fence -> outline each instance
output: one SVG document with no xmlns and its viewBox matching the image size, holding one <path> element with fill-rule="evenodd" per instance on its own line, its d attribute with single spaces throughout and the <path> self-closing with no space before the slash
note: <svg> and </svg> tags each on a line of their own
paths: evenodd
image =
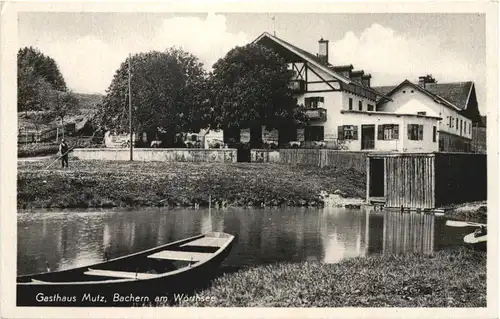
<svg viewBox="0 0 500 319">
<path fill-rule="evenodd" d="M 486 200 L 487 190 L 487 158 L 486 154 L 447 153 L 437 153 L 435 156 L 435 190 L 436 206 L 445 206 L 449 204 Z"/>
<path fill-rule="evenodd" d="M 75 131 L 75 123 L 69 123 L 64 126 L 64 131 L 62 127 L 56 127 L 50 128 L 43 130 L 34 130 L 18 129 L 18 144 L 24 143 L 25 144 L 29 143 L 50 142 L 56 142 L 61 139 L 64 135 L 65 138 L 72 136 Z"/>
<path fill-rule="evenodd" d="M 277 150 L 259 149 L 251 149 L 251 162 L 272 162 L 292 165 L 301 164 L 316 166 L 321 167 L 335 166 L 355 169 L 356 171 L 365 172 L 367 153 L 365 152 L 357 152 L 322 149 L 281 149 Z"/>
</svg>

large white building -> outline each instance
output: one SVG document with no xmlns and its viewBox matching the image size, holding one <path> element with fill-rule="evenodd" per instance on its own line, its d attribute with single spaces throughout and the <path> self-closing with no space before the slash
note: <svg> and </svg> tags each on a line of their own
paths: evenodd
<svg viewBox="0 0 500 319">
<path fill-rule="evenodd" d="M 291 83 L 299 103 L 306 107 L 306 113 L 310 120 L 310 125 L 302 129 L 298 129 L 292 139 L 299 141 L 304 145 L 321 141 L 328 147 L 357 151 L 365 150 L 409 152 L 432 152 L 440 150 L 449 150 L 447 146 L 458 143 L 447 143 L 450 139 L 443 140 L 442 135 L 457 137 L 470 145 L 472 116 L 477 113 L 477 102 L 467 110 L 469 100 L 459 106 L 422 86 L 405 81 L 396 87 L 387 87 L 383 90 L 371 87 L 371 76 L 363 71 L 354 71 L 352 65 L 335 66 L 328 63 L 328 41 L 321 39 L 319 43 L 319 53 L 315 55 L 301 49 L 277 37 L 265 32 L 253 42 L 272 49 L 282 56 L 289 64 L 289 68 L 294 71 L 294 77 Z M 452 150 L 467 150 L 457 147 Z"/>
<path fill-rule="evenodd" d="M 424 76 L 419 79 L 418 85 L 406 80 L 397 86 L 389 87 L 376 87 L 377 90 L 386 94 L 393 100 L 389 103 L 381 100 L 377 106 L 377 110 L 388 112 L 401 113 L 415 112 L 421 114 L 431 115 L 441 118 L 437 124 L 438 139 L 440 151 L 470 151 L 473 134 L 473 125 L 477 124 L 480 120 L 474 82 L 442 83 L 435 83 L 434 79 L 429 76 Z"/>
</svg>

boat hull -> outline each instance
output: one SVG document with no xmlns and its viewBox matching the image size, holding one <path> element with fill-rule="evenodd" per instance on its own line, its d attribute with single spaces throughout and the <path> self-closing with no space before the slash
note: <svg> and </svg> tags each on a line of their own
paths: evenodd
<svg viewBox="0 0 500 319">
<path fill-rule="evenodd" d="M 212 258 L 195 267 L 189 267 L 173 275 L 167 275 L 163 277 L 148 279 L 112 280 L 101 282 L 88 283 L 84 282 L 67 282 L 44 284 L 17 284 L 16 302 L 17 306 L 79 307 L 83 306 L 102 307 L 121 307 L 172 304 L 177 294 L 187 294 L 208 284 L 210 280 L 217 275 L 220 265 L 227 257 L 233 245 L 232 240 L 225 248 Z M 87 269 L 104 263 L 61 272 L 61 276 L 70 276 L 83 268 Z M 32 277 L 43 281 L 43 274 Z M 142 254 L 150 254 L 156 250 L 150 250 Z M 126 263 L 127 257 L 119 262 Z"/>
<path fill-rule="evenodd" d="M 472 233 L 464 237 L 464 243 L 465 243 L 469 246 L 475 249 L 483 251 L 486 251 L 487 247 L 487 235 L 477 237 L 476 238 L 474 233 Z"/>
</svg>

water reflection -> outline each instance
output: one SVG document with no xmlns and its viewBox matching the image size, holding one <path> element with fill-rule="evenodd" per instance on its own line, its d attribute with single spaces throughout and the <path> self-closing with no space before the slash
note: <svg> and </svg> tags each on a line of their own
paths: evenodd
<svg viewBox="0 0 500 319">
<path fill-rule="evenodd" d="M 421 213 L 412 213 L 392 211 L 385 212 L 383 227 L 383 253 L 397 253 L 410 252 L 426 254 L 432 254 L 434 251 L 434 231 L 435 217 L 433 214 Z"/>
<path fill-rule="evenodd" d="M 237 242 L 224 264 L 232 266 L 251 265 L 285 261 L 319 261 L 327 263 L 335 263 L 347 258 L 379 253 L 415 252 L 428 254 L 443 247 L 456 244 L 468 230 L 445 227 L 443 219 L 436 218 L 432 215 L 395 212 L 374 212 L 336 208 L 315 209 L 299 208 L 275 209 L 245 209 L 209 210 L 180 209 L 170 210 L 154 208 L 137 210 L 78 211 L 23 213 L 18 213 L 18 274 L 24 274 L 45 271 L 47 262 L 54 271 L 103 261 L 106 253 L 111 258 L 129 254 L 183 238 L 210 231 L 224 231 L 236 235 Z"/>
</svg>

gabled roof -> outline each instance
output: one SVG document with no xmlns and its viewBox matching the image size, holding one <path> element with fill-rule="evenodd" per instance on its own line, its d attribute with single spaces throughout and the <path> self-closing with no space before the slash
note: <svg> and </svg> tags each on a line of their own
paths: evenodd
<svg viewBox="0 0 500 319">
<path fill-rule="evenodd" d="M 425 89 L 437 95 L 442 97 L 453 104 L 461 110 L 466 110 L 467 106 L 470 95 L 474 86 L 474 82 L 468 81 L 467 82 L 445 83 L 433 83 L 425 85 Z"/>
<path fill-rule="evenodd" d="M 388 96 L 390 96 L 397 91 L 402 87 L 406 85 L 408 85 L 421 92 L 433 99 L 436 103 L 442 104 L 451 108 L 457 111 L 460 111 L 460 109 L 450 102 L 443 98 L 425 89 L 421 86 L 413 83 L 406 79 L 401 83 L 386 94 Z"/>
<path fill-rule="evenodd" d="M 381 92 L 381 93 L 386 95 L 393 90 L 396 86 L 392 85 L 393 86 L 382 86 L 374 87 L 377 91 Z"/>
<path fill-rule="evenodd" d="M 330 69 L 328 64 L 326 64 L 317 56 L 299 48 L 277 37 L 272 35 L 267 32 L 263 33 L 251 43 L 257 43 L 264 38 L 268 38 L 272 40 L 281 45 L 290 51 L 291 51 L 303 59 L 311 63 L 323 71 L 344 83 L 349 84 L 351 81 L 347 78 Z"/>
<path fill-rule="evenodd" d="M 390 95 L 404 84 L 408 84 L 409 83 L 419 90 L 440 100 L 447 104 L 451 104 L 454 109 L 461 111 L 466 110 L 471 93 L 474 88 L 474 84 L 472 81 L 448 83 L 426 83 L 424 88 L 407 80 L 397 86 L 384 86 L 376 87 L 374 88 L 383 94 Z"/>
<path fill-rule="evenodd" d="M 342 82 L 346 84 L 351 84 L 362 88 L 375 94 L 380 97 L 385 99 L 390 100 L 389 98 L 372 88 L 364 85 L 358 82 L 352 80 L 338 73 L 334 69 L 335 67 L 324 61 L 317 56 L 295 46 L 277 37 L 272 35 L 267 32 L 264 32 L 251 43 L 257 43 L 264 38 L 270 39 L 284 47 L 288 50 L 292 52 L 304 60 L 312 64 L 333 77 Z"/>
</svg>

